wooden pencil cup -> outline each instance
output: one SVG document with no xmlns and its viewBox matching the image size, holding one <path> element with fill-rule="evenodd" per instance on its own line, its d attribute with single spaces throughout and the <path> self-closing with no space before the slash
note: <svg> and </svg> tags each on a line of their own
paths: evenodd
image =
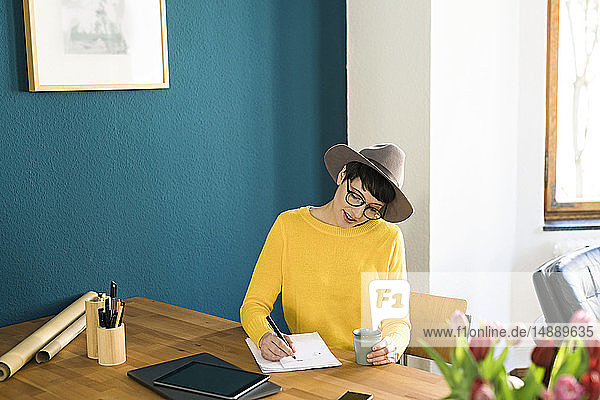
<svg viewBox="0 0 600 400">
<path fill-rule="evenodd" d="M 125 331 L 125 324 L 122 323 L 121 325 L 115 328 L 110 328 L 110 329 L 99 327 L 97 331 L 98 335 L 98 361 L 101 366 L 112 366 L 124 363 L 126 360 Z"/>
<path fill-rule="evenodd" d="M 96 298 L 85 301 L 86 329 L 87 356 L 92 359 L 98 359 L 98 337 L 97 332 L 99 320 L 98 315 L 98 309 L 103 308 L 104 304 L 97 296 Z"/>
</svg>

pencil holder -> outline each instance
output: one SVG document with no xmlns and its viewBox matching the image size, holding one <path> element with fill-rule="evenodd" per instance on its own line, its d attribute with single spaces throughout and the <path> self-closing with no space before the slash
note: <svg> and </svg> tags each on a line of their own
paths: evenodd
<svg viewBox="0 0 600 400">
<path fill-rule="evenodd" d="M 92 359 L 98 359 L 98 338 L 97 334 L 98 324 L 98 309 L 104 307 L 102 301 L 97 297 L 93 299 L 85 301 L 86 329 L 87 356 Z"/>
<path fill-rule="evenodd" d="M 125 329 L 125 324 L 122 323 L 119 327 L 107 329 L 107 328 L 98 327 L 97 331 L 98 337 L 98 361 L 101 366 L 112 366 L 124 363 L 126 360 Z"/>
</svg>

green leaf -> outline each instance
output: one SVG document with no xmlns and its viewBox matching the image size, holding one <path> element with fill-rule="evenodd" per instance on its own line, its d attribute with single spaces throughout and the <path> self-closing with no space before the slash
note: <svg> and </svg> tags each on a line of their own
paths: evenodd
<svg viewBox="0 0 600 400">
<path fill-rule="evenodd" d="M 453 389 L 449 395 L 444 398 L 445 399 L 452 400 L 450 399 L 457 400 L 468 400 L 470 395 L 470 391 L 466 393 L 462 390 L 459 390 Z"/>
<path fill-rule="evenodd" d="M 562 375 L 571 375 L 578 379 L 587 369 L 589 362 L 589 357 L 584 347 L 582 342 L 571 341 L 567 344 L 563 344 L 559 350 L 561 354 L 560 365 L 557 358 L 557 362 L 555 362 L 551 377 L 551 382 L 554 382 L 556 378 Z M 574 347 L 576 343 L 578 347 Z"/>
<path fill-rule="evenodd" d="M 451 388 L 454 386 L 454 375 L 453 371 L 437 352 L 432 348 L 427 345 L 423 340 L 419 339 L 424 348 L 431 358 L 436 364 L 444 376 Z"/>
<path fill-rule="evenodd" d="M 505 360 L 507 357 L 509 350 L 509 346 L 505 347 L 498 359 L 499 363 L 502 365 L 503 365 Z"/>
<path fill-rule="evenodd" d="M 496 360 L 493 359 L 494 347 L 492 346 L 486 355 L 483 359 L 479 361 L 479 370 L 482 378 L 485 379 L 491 380 L 497 375 L 493 372 L 496 370 Z"/>
<path fill-rule="evenodd" d="M 509 400 L 513 400 L 514 396 L 513 392 L 509 386 L 506 374 L 502 374 L 496 375 L 495 379 L 491 381 L 494 387 L 494 392 L 498 399 Z"/>
<path fill-rule="evenodd" d="M 479 375 L 478 365 L 475 360 L 468 347 L 457 347 L 455 350 L 457 360 L 458 358 L 462 359 L 463 361 L 460 366 L 464 371 L 465 379 L 469 379 L 472 381 L 475 377 Z"/>
<path fill-rule="evenodd" d="M 533 399 L 538 398 L 541 392 L 544 388 L 544 386 L 541 382 L 543 378 L 544 372 L 544 368 L 536 366 L 532 363 L 525 376 L 523 380 L 524 382 L 524 386 L 514 391 L 514 396 L 515 400 L 529 400 Z"/>
<path fill-rule="evenodd" d="M 529 368 L 533 368 L 535 376 L 537 381 L 541 383 L 543 380 L 545 373 L 545 369 L 541 367 L 535 366 L 536 365 L 532 363 L 532 366 Z"/>
<path fill-rule="evenodd" d="M 563 343 L 558 350 L 557 354 L 554 361 L 553 365 L 551 366 L 552 370 L 550 382 L 554 382 L 559 375 L 565 373 L 561 371 L 569 367 L 565 365 L 567 362 L 569 357 L 571 344 L 568 344 L 564 342 Z"/>
<path fill-rule="evenodd" d="M 456 367 L 459 367 L 460 369 L 460 361 L 462 361 L 457 358 L 457 353 L 455 350 L 454 352 L 450 352 L 450 364 L 451 364 Z"/>
<path fill-rule="evenodd" d="M 448 365 L 437 352 L 437 351 L 426 344 L 423 340 L 419 340 L 428 354 L 438 367 L 443 375 L 452 392 L 446 397 L 447 399 L 468 400 L 470 396 L 471 387 L 475 377 L 479 375 L 478 366 L 473 357 L 468 347 L 456 347 L 450 355 L 451 366 Z"/>
<path fill-rule="evenodd" d="M 491 363 L 491 369 L 490 374 L 492 377 L 497 376 L 501 374 L 505 376 L 506 376 L 506 372 L 504 366 L 504 362 L 507 356 L 509 350 L 506 346 L 500 355 L 500 356 Z"/>
<path fill-rule="evenodd" d="M 589 364 L 589 359 L 590 361 L 588 350 L 587 352 L 587 347 L 584 347 L 583 341 L 580 341 L 579 346 L 579 347 L 581 354 L 580 363 L 576 371 L 574 376 L 579 380 L 580 377 L 588 370 Z"/>
</svg>

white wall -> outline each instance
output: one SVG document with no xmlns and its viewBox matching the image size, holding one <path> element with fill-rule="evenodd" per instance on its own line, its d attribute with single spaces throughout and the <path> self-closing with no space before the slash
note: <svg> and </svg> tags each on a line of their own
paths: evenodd
<svg viewBox="0 0 600 400">
<path fill-rule="evenodd" d="M 409 271 L 430 271 L 431 293 L 467 298 L 470 312 L 481 318 L 532 322 L 541 313 L 531 281 L 531 272 L 554 255 L 556 245 L 566 248 L 600 240 L 600 231 L 566 232 L 543 232 L 543 187 L 545 114 L 546 0 L 472 0 L 390 1 L 348 0 L 348 138 L 350 145 L 357 148 L 378 142 L 391 141 L 400 145 L 407 153 L 406 193 L 415 206 L 415 215 L 401 226 L 406 237 Z"/>
<path fill-rule="evenodd" d="M 430 14 L 429 2 L 388 0 L 347 0 L 348 49 L 347 53 L 348 73 L 348 140 L 351 147 L 358 149 L 377 143 L 392 142 L 400 146 L 407 153 L 406 170 L 403 191 L 413 204 L 416 211 L 411 218 L 400 225 L 406 241 L 408 271 L 428 271 L 429 265 L 429 69 Z M 425 292 L 429 283 L 412 281 L 412 287 Z"/>
<path fill-rule="evenodd" d="M 475 279 L 468 279 L 475 272 L 510 272 L 514 259 L 516 238 L 517 160 L 516 148 L 518 133 L 518 18 L 518 0 L 456 1 L 432 0 L 431 137 L 431 200 L 430 264 L 432 292 L 466 298 L 469 302 L 470 313 L 483 318 L 508 320 L 510 312 L 506 299 L 510 289 L 510 274 L 481 274 Z M 446 272 L 461 273 L 450 284 Z"/>
<path fill-rule="evenodd" d="M 543 195 L 545 132 L 546 0 L 516 1 L 497 0 L 482 2 L 475 0 L 452 2 L 451 6 L 444 0 L 432 0 L 431 143 L 431 291 L 456 296 L 462 295 L 469 300 L 471 313 L 485 319 L 531 322 L 542 314 L 531 279 L 531 273 L 544 262 L 556 255 L 556 246 L 563 251 L 600 240 L 600 231 L 570 232 L 543 232 Z M 446 272 L 462 270 L 487 272 L 470 282 L 459 282 L 449 285 Z M 465 194 L 463 199 L 446 197 L 449 190 Z M 452 185 L 447 178 L 448 173 L 458 171 L 457 182 Z"/>
</svg>

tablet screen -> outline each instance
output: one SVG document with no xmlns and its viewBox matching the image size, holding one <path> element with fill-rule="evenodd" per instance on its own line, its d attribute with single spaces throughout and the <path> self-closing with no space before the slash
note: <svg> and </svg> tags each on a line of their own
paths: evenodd
<svg viewBox="0 0 600 400">
<path fill-rule="evenodd" d="M 154 384 L 203 394 L 207 394 L 228 399 L 234 399 L 249 391 L 269 379 L 269 376 L 251 372 L 197 362 L 191 362 L 155 380 Z"/>
</svg>

